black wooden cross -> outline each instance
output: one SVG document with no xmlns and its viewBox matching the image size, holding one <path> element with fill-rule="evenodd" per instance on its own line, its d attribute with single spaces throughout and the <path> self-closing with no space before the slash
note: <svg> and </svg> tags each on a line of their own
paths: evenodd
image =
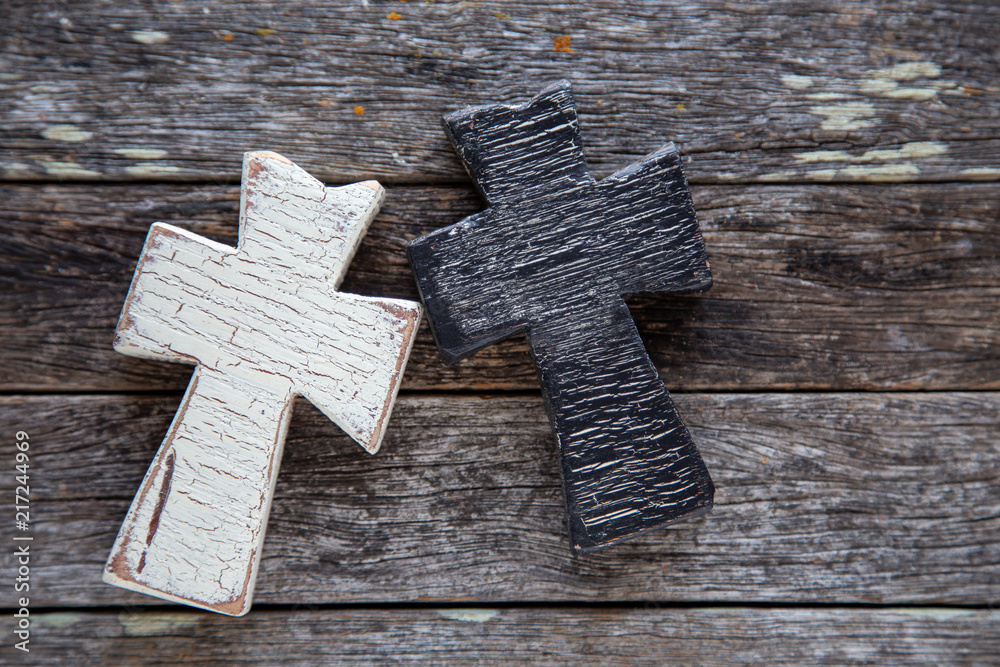
<svg viewBox="0 0 1000 667">
<path fill-rule="evenodd" d="M 442 357 L 451 364 L 492 342 L 526 329 L 561 453 L 562 473 L 574 549 L 592 551 L 649 530 L 705 512 L 712 507 L 714 489 L 707 470 L 642 343 L 622 294 L 694 291 L 711 287 L 711 275 L 695 212 L 676 148 L 671 144 L 598 183 L 590 176 L 583 155 L 570 83 L 561 80 L 524 105 L 472 107 L 444 118 L 451 140 L 490 208 L 412 242 L 407 251 Z"/>
</svg>

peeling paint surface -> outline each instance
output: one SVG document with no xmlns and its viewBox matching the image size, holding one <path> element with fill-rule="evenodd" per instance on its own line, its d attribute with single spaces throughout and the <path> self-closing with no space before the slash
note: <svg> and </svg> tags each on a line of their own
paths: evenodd
<svg viewBox="0 0 1000 667">
<path fill-rule="evenodd" d="M 854 162 L 867 162 L 897 160 L 925 158 L 943 154 L 947 152 L 947 146 L 939 142 L 929 141 L 925 142 L 913 142 L 905 144 L 897 149 L 874 149 L 867 151 L 862 155 L 851 160 Z"/>
<path fill-rule="evenodd" d="M 897 149 L 872 149 L 859 156 L 852 155 L 846 151 L 813 151 L 796 154 L 796 161 L 800 164 L 805 164 L 821 162 L 844 162 L 861 163 L 924 158 L 943 154 L 947 152 L 947 146 L 939 142 L 911 142 Z"/>
<path fill-rule="evenodd" d="M 797 163 L 804 164 L 823 162 L 848 161 L 853 157 L 845 151 L 840 150 L 830 151 L 825 149 L 820 151 L 813 151 L 800 153 L 795 156 Z"/>
<path fill-rule="evenodd" d="M 470 609 L 459 609 L 439 610 L 437 614 L 446 619 L 471 623 L 484 623 L 498 616 L 499 611 L 492 609 L 480 609 L 472 608 Z"/>
<path fill-rule="evenodd" d="M 167 151 L 159 149 L 129 148 L 117 149 L 113 152 L 127 158 L 141 160 L 152 160 L 162 158 L 168 155 Z"/>
<path fill-rule="evenodd" d="M 919 168 L 911 164 L 901 164 L 897 165 L 867 166 L 850 166 L 838 171 L 838 174 L 855 180 L 875 182 L 899 182 L 908 180 L 919 173 Z"/>
<path fill-rule="evenodd" d="M 137 177 L 144 177 L 168 175 L 175 174 L 182 170 L 175 166 L 148 162 L 144 162 L 126 167 L 125 170 L 129 175 Z"/>
<path fill-rule="evenodd" d="M 869 118 L 875 115 L 875 109 L 871 104 L 858 102 L 851 102 L 839 105 L 815 106 L 810 108 L 810 113 L 824 118 L 820 128 L 827 130 L 853 130 L 871 127 L 875 122 Z"/>
<path fill-rule="evenodd" d="M 136 42 L 147 45 L 163 44 L 169 41 L 170 35 L 166 32 L 151 30 L 142 30 L 140 31 L 135 31 L 131 33 L 131 38 Z"/>
<path fill-rule="evenodd" d="M 2 166 L 5 173 L 5 177 L 12 178 L 19 178 L 31 173 L 31 169 L 30 165 L 18 162 L 12 162 Z"/>
<path fill-rule="evenodd" d="M 159 222 L 151 227 L 112 344 L 116 351 L 136 357 L 198 364 L 183 401 L 126 517 L 105 568 L 104 580 L 116 586 L 231 615 L 242 615 L 249 610 L 277 474 L 295 396 L 304 396 L 370 453 L 378 451 L 422 313 L 416 302 L 339 293 L 337 289 L 385 194 L 374 180 L 331 189 L 280 155 L 265 152 L 245 154 L 238 245 L 236 249 Z"/>
<path fill-rule="evenodd" d="M 99 172 L 87 169 L 74 162 L 53 161 L 51 162 L 39 162 L 47 174 L 58 177 L 77 178 L 97 178 L 103 175 Z"/>
<path fill-rule="evenodd" d="M 960 170 L 960 175 L 968 177 L 975 180 L 991 180 L 1000 179 L 1000 168 L 972 168 Z"/>
<path fill-rule="evenodd" d="M 189 612 L 154 612 L 123 612 L 119 614 L 118 620 L 123 629 L 125 635 L 131 637 L 142 637 L 159 636 L 176 633 L 194 627 L 204 617 L 200 614 Z"/>
<path fill-rule="evenodd" d="M 899 63 L 892 67 L 875 70 L 869 77 L 862 80 L 859 88 L 862 93 L 881 96 L 896 99 L 907 99 L 915 101 L 925 101 L 934 98 L 943 90 L 957 87 L 953 82 L 934 82 L 924 86 L 911 86 L 901 87 L 899 82 L 907 82 L 922 78 L 933 79 L 940 77 L 941 69 L 937 64 L 927 61 Z"/>
<path fill-rule="evenodd" d="M 42 136 L 50 140 L 55 141 L 68 142 L 72 143 L 86 141 L 93 137 L 93 133 L 82 129 L 74 125 L 65 124 L 49 126 L 42 132 Z"/>
<path fill-rule="evenodd" d="M 821 92 L 819 93 L 810 93 L 805 96 L 807 100 L 816 101 L 825 101 L 842 100 L 847 99 L 848 96 L 844 93 L 832 92 Z"/>
<path fill-rule="evenodd" d="M 918 61 L 901 63 L 891 67 L 878 70 L 875 74 L 880 77 L 900 81 L 908 81 L 919 78 L 935 78 L 940 76 L 941 70 L 937 64 L 927 61 Z"/>
<path fill-rule="evenodd" d="M 800 90 L 807 89 L 813 85 L 813 81 L 812 77 L 806 76 L 786 74 L 781 76 L 782 83 L 786 86 L 793 89 Z"/>
<path fill-rule="evenodd" d="M 86 618 L 86 616 L 82 614 L 71 612 L 51 612 L 36 615 L 32 615 L 33 621 L 39 625 L 50 628 L 61 629 L 69 627 Z"/>
</svg>

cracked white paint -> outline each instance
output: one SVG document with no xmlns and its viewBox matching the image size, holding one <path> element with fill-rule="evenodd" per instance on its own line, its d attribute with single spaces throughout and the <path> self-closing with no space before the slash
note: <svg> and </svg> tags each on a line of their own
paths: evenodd
<svg viewBox="0 0 1000 667">
<path fill-rule="evenodd" d="M 180 172 L 180 168 L 175 166 L 149 162 L 141 162 L 137 164 L 125 167 L 125 171 L 130 175 L 138 177 L 142 177 L 170 175 Z"/>
<path fill-rule="evenodd" d="M 438 610 L 440 616 L 446 619 L 472 623 L 484 623 L 496 617 L 499 613 L 497 610 L 491 609 L 454 609 Z"/>
<path fill-rule="evenodd" d="M 82 129 L 74 125 L 64 124 L 50 126 L 42 131 L 42 136 L 48 140 L 72 143 L 86 141 L 93 137 L 93 133 Z"/>
<path fill-rule="evenodd" d="M 910 142 L 896 149 L 871 149 L 860 155 L 853 155 L 843 150 L 829 151 L 813 151 L 796 154 L 796 161 L 801 164 L 824 162 L 841 162 L 864 163 L 923 158 L 947 153 L 947 145 L 940 142 Z"/>
<path fill-rule="evenodd" d="M 139 160 L 152 160 L 162 158 L 167 155 L 167 151 L 159 149 L 129 148 L 117 149 L 113 152 L 127 158 Z"/>
<path fill-rule="evenodd" d="M 793 89 L 800 90 L 807 89 L 813 85 L 813 81 L 812 77 L 799 75 L 786 74 L 781 76 L 782 83 L 786 86 Z"/>
<path fill-rule="evenodd" d="M 337 293 L 347 266 L 384 197 L 383 188 L 373 181 L 328 189 L 303 170 L 275 153 L 246 153 L 244 163 L 238 248 L 233 248 L 157 222 L 150 230 L 117 329 L 114 349 L 133 356 L 198 364 L 182 403 L 128 513 L 105 568 L 105 581 L 133 590 L 227 614 L 240 615 L 248 611 L 294 395 L 304 396 L 372 454 L 380 445 L 422 312 L 416 302 Z"/>
<path fill-rule="evenodd" d="M 162 44 L 168 42 L 170 38 L 169 33 L 152 30 L 142 30 L 140 31 L 133 31 L 131 34 L 132 39 L 136 42 L 148 45 Z"/>
<path fill-rule="evenodd" d="M 872 126 L 874 122 L 869 118 L 875 115 L 875 108 L 870 103 L 853 102 L 837 105 L 826 105 L 810 107 L 810 113 L 826 118 L 821 124 L 821 128 L 825 130 L 855 130 Z"/>
<path fill-rule="evenodd" d="M 47 174 L 58 177 L 79 178 L 96 178 L 101 176 L 100 172 L 86 169 L 74 162 L 64 161 L 42 161 L 38 163 L 45 169 Z"/>
</svg>

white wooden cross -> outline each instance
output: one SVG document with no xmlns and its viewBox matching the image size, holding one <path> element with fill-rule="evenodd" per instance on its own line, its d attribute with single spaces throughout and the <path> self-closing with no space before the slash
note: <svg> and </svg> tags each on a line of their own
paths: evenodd
<svg viewBox="0 0 1000 667">
<path fill-rule="evenodd" d="M 244 615 L 249 609 L 277 473 L 295 396 L 304 396 L 372 454 L 379 448 L 422 312 L 416 302 L 337 293 L 348 264 L 384 198 L 384 189 L 374 180 L 330 189 L 288 160 L 271 152 L 244 155 L 238 247 L 232 248 L 162 223 L 152 225 L 119 321 L 114 344 L 116 351 L 139 357 L 198 364 L 183 401 L 123 523 L 105 568 L 104 581 L 133 590 L 230 615 Z"/>
</svg>

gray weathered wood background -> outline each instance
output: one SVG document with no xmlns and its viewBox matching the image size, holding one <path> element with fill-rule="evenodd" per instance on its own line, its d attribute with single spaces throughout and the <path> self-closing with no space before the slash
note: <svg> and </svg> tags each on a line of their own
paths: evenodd
<svg viewBox="0 0 1000 667">
<path fill-rule="evenodd" d="M 504 2 L 67 3 L 11 0 L 0 4 L 0 460 L 0 491 L 13 499 L 14 432 L 29 431 L 32 457 L 31 654 L 15 652 L 6 613 L 4 663 L 188 664 L 362 661 L 739 664 L 862 663 L 991 664 L 1000 650 L 1000 390 L 1000 6 L 989 0 L 950 2 Z M 466 104 L 522 100 L 561 76 L 574 83 L 588 161 L 599 178 L 673 140 L 682 151 L 716 280 L 706 295 L 630 302 L 641 333 L 719 486 L 712 514 L 595 554 L 573 558 L 564 526 L 556 454 L 524 340 L 499 344 L 450 369 L 442 365 L 423 326 L 382 452 L 371 458 L 307 403 L 298 402 L 280 476 L 253 611 L 239 620 L 179 608 L 101 584 L 101 567 L 135 490 L 180 400 L 190 369 L 126 358 L 111 351 L 112 333 L 147 227 L 160 220 L 233 243 L 242 151 L 266 149 L 282 153 L 331 185 L 376 177 L 388 187 L 388 199 L 343 284 L 347 292 L 416 298 L 403 250 L 406 241 L 482 208 L 441 128 L 440 116 Z M 3 610 L 14 610 L 13 507 L 8 503 L 0 565 Z"/>
</svg>

